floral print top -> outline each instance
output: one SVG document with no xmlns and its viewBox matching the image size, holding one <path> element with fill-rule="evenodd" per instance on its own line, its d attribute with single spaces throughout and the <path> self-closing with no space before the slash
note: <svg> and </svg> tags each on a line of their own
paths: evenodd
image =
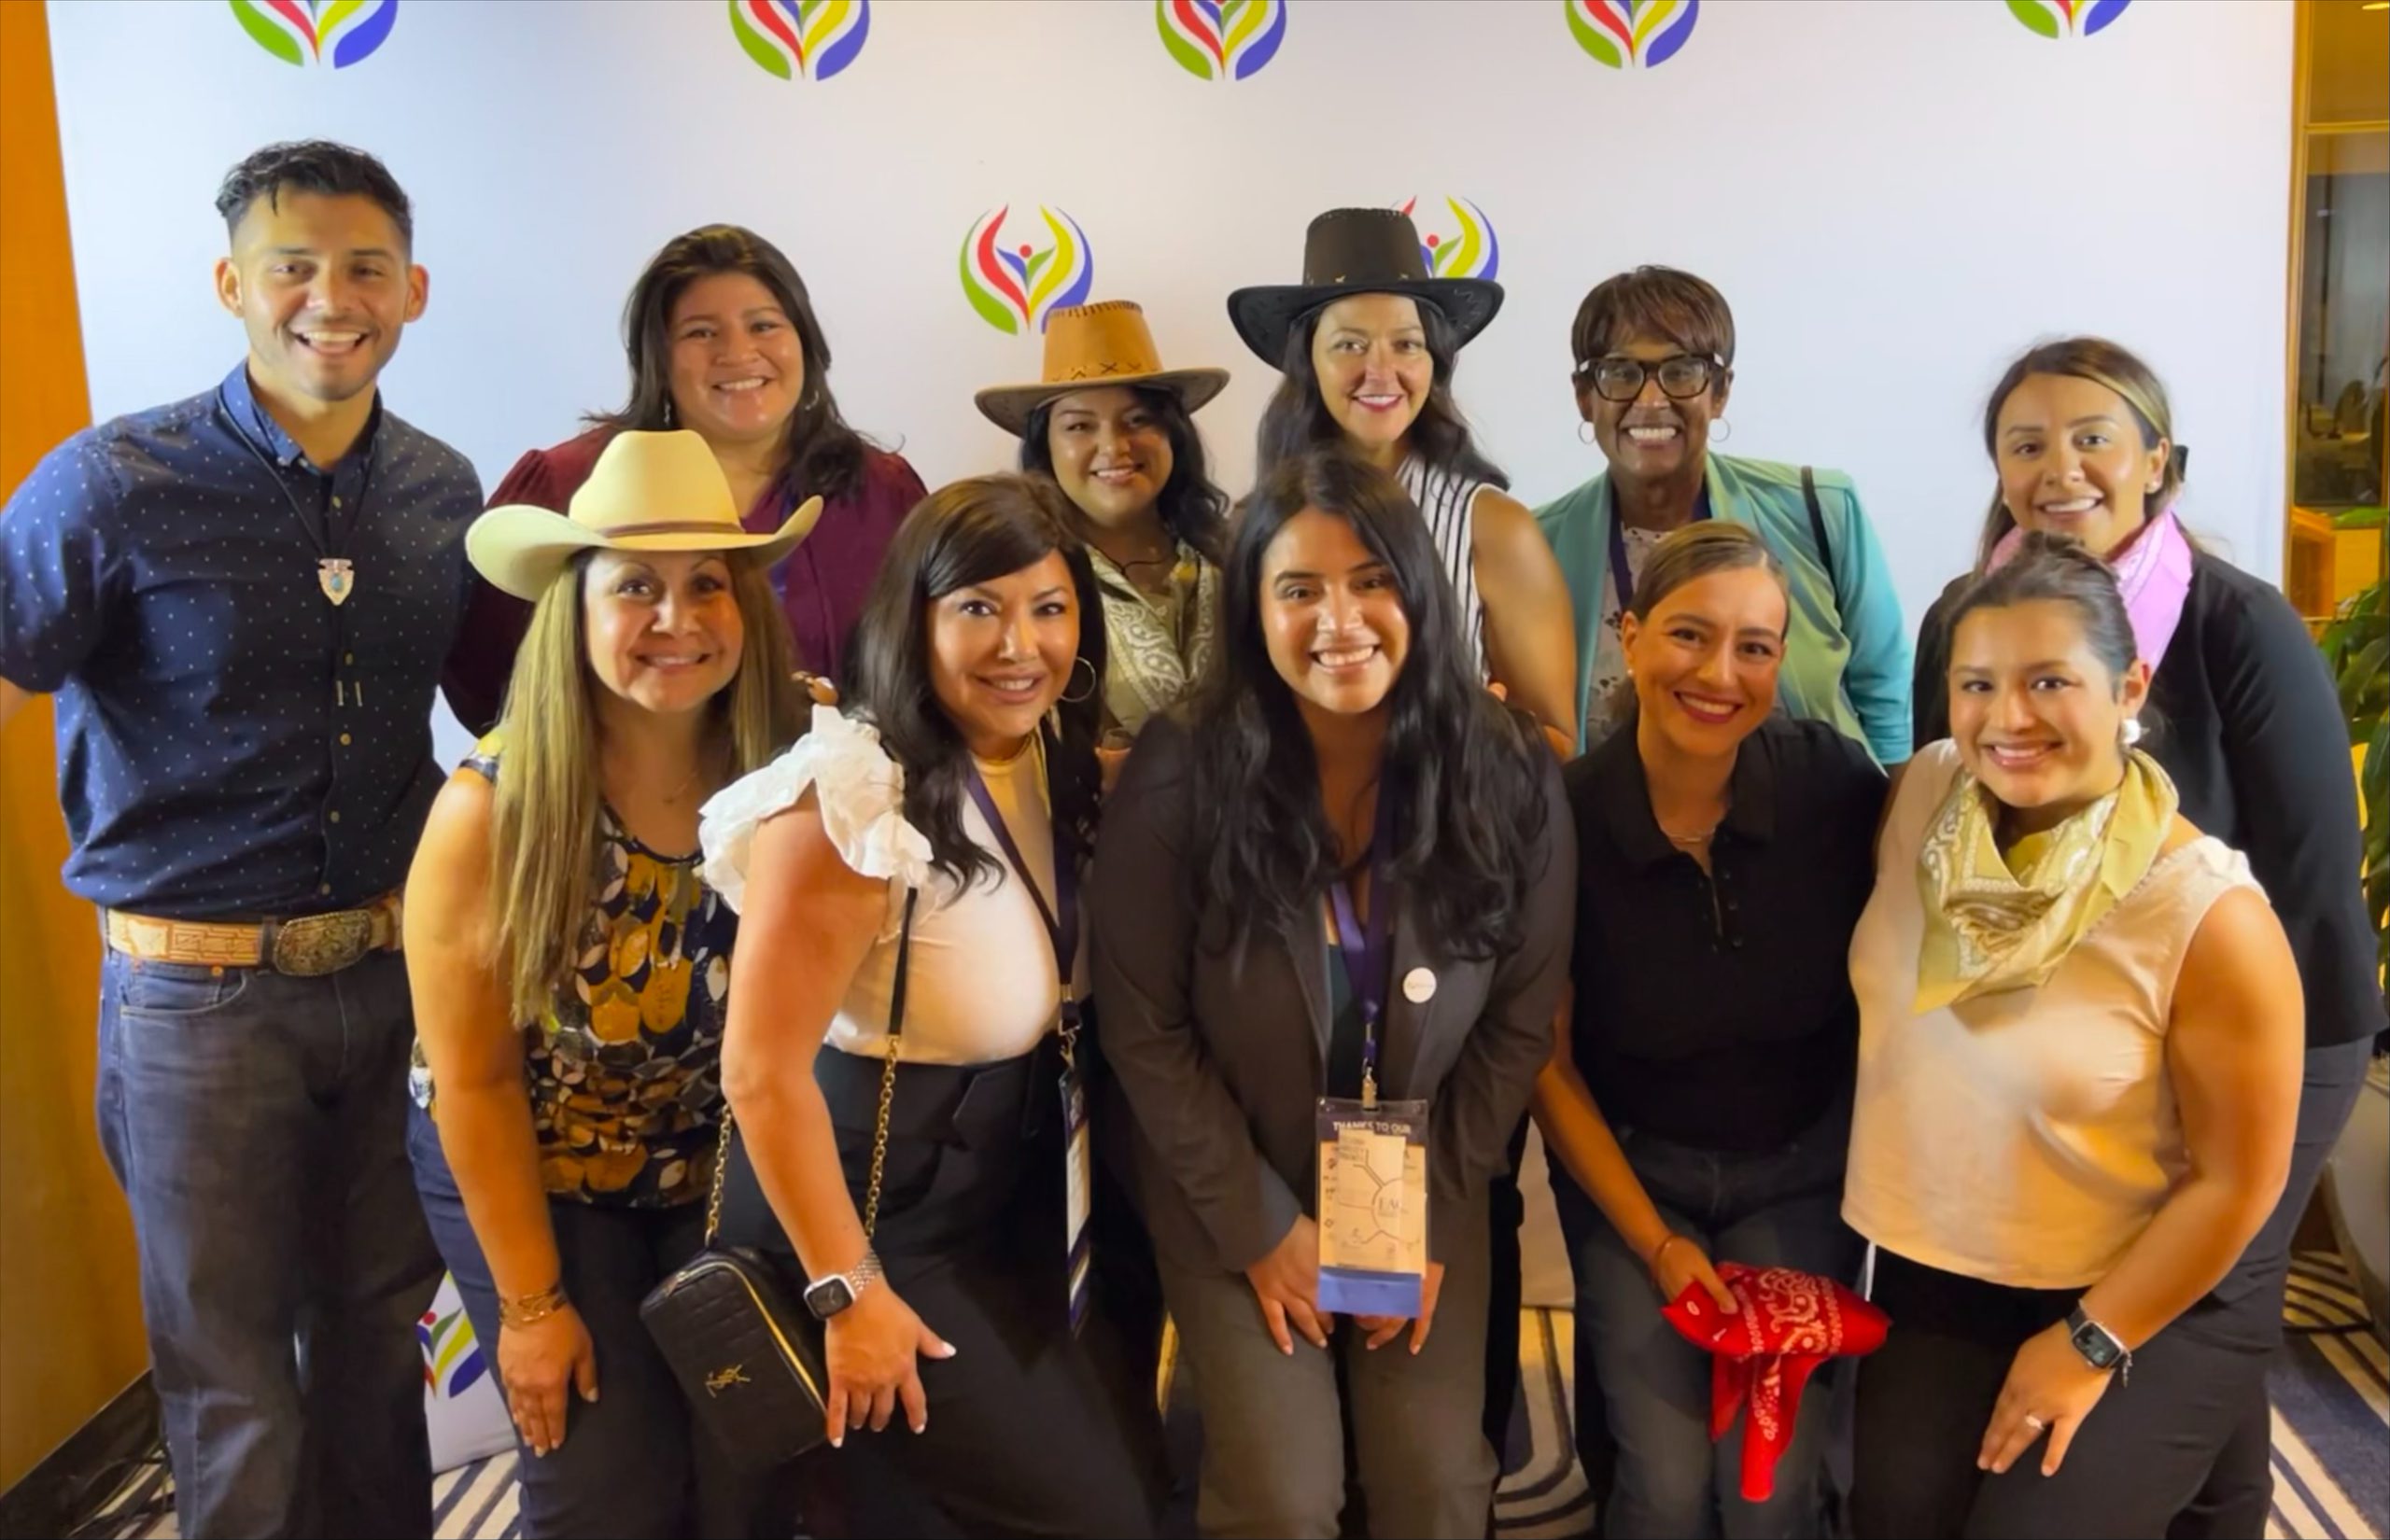
<svg viewBox="0 0 2390 1540">
<path fill-rule="evenodd" d="M 702 853 L 670 859 L 642 846 L 602 804 L 593 852 L 592 902 L 582 931 L 577 963 L 541 1021 L 525 1025 L 526 1075 L 544 1187 L 552 1198 L 615 1208 L 664 1208 L 704 1199 L 710 1184 L 724 1104 L 720 1085 L 720 1055 L 737 913 L 701 879 Z M 495 782 L 500 758 L 495 738 L 484 738 L 466 763 Z M 415 1049 L 414 1095 L 420 1105 L 435 1108 L 429 1074 L 419 1041 Z"/>
</svg>

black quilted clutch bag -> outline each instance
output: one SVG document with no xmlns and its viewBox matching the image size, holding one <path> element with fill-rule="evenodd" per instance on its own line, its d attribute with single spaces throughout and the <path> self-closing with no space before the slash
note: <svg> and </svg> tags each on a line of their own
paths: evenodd
<svg viewBox="0 0 2390 1540">
<path fill-rule="evenodd" d="M 674 1373 L 698 1423 L 740 1471 L 762 1472 L 792 1461 L 825 1441 L 827 1387 L 822 1324 L 800 1301 L 791 1302 L 774 1267 L 753 1250 L 715 1245 L 733 1131 L 733 1117 L 724 1107 L 702 1251 L 656 1287 L 640 1307 L 642 1321 Z M 910 932 L 918 894 L 907 892 L 893 984 L 886 1060 L 864 1229 L 867 1239 L 876 1227 L 878 1196 L 905 1008 Z"/>
<path fill-rule="evenodd" d="M 709 1247 L 657 1287 L 640 1306 L 641 1318 L 677 1379 L 698 1423 L 742 1472 L 763 1472 L 785 1463 L 824 1441 L 826 1379 L 820 1324 L 803 1306 L 790 1301 L 770 1264 L 752 1250 Z"/>
</svg>

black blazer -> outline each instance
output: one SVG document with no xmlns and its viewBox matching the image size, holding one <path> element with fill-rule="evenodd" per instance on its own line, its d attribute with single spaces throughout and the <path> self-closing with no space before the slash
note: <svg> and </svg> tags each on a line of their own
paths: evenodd
<svg viewBox="0 0 2390 1540">
<path fill-rule="evenodd" d="M 1104 1058 L 1137 1123 L 1132 1164 L 1140 1204 L 1158 1248 L 1187 1267 L 1238 1271 L 1267 1255 L 1316 1200 L 1314 1102 L 1324 1083 L 1331 1024 L 1324 932 L 1300 945 L 1260 929 L 1223 952 L 1203 949 L 1197 929 L 1222 917 L 1197 908 L 1190 875 L 1189 732 L 1174 715 L 1147 724 L 1105 805 L 1090 891 L 1094 980 Z M 1445 1262 L 1486 1238 L 1461 1225 L 1469 1202 L 1508 1161 L 1507 1146 L 1553 1045 L 1553 1020 L 1567 980 L 1575 892 L 1576 839 L 1556 762 L 1543 777 L 1548 832 L 1525 903 L 1524 945 L 1500 959 L 1459 959 L 1443 951 L 1404 893 L 1393 924 L 1394 959 L 1379 1081 L 1385 1097 L 1429 1100 L 1429 1254 Z M 1433 970 L 1437 987 L 1425 1003 L 1408 999 L 1401 981 L 1418 967 Z"/>
<path fill-rule="evenodd" d="M 2177 783 L 2184 818 L 2244 853 L 2288 935 L 2304 989 L 2311 1049 L 2371 1037 L 2384 1025 L 2374 936 L 2362 903 L 2360 833 L 2348 734 L 2330 676 L 2303 622 L 2275 588 L 2203 552 L 2196 553 L 2187 601 L 2152 684 L 2150 701 L 2158 721 L 2143 745 Z M 1967 578 L 1948 586 L 1925 615 L 1917 652 L 1913 707 L 1916 746 L 1947 737 L 1947 615 Z"/>
</svg>

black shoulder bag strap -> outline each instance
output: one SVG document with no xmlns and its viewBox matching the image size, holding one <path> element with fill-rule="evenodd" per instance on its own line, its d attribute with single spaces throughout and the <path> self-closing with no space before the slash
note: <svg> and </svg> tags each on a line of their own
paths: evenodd
<svg viewBox="0 0 2390 1540">
<path fill-rule="evenodd" d="M 1802 489 L 1817 556 L 1828 578 L 1837 621 L 1842 614 L 1838 578 L 1835 563 L 1833 548 L 1817 487 L 1813 467 L 1804 466 L 1801 470 Z"/>
</svg>

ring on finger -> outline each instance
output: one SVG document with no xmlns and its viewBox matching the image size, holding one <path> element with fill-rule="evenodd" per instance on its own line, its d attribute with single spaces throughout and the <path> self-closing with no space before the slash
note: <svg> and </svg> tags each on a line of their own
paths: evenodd
<svg viewBox="0 0 2390 1540">
<path fill-rule="evenodd" d="M 2023 1417 L 2024 1423 L 2036 1434 L 2046 1432 L 2049 1425 L 2046 1421 L 2035 1415 L 2029 1413 Z"/>
</svg>

